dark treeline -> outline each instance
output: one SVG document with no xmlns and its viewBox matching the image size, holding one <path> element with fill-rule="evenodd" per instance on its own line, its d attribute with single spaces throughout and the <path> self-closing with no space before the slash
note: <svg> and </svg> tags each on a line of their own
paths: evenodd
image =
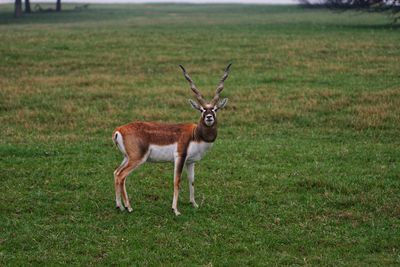
<svg viewBox="0 0 400 267">
<path fill-rule="evenodd" d="M 22 4 L 22 0 L 15 0 L 14 7 L 14 17 L 16 17 L 17 18 L 22 16 L 24 12 L 25 13 L 31 13 L 32 11 L 31 7 L 30 0 L 25 0 L 25 10 L 23 10 Z M 61 0 L 56 0 L 56 8 L 54 9 L 50 8 L 44 9 L 42 9 L 40 5 L 36 5 L 35 8 L 35 10 L 40 12 L 41 11 L 45 10 L 46 12 L 49 11 L 53 11 L 60 12 L 61 10 Z"/>
<path fill-rule="evenodd" d="M 319 2 L 312 1 L 308 0 L 300 0 L 304 7 L 313 7 L 328 8 L 334 10 L 339 10 L 343 11 L 348 10 L 354 10 L 370 12 L 386 12 L 393 16 L 394 22 L 397 22 L 400 18 L 400 0 L 323 0 Z"/>
</svg>

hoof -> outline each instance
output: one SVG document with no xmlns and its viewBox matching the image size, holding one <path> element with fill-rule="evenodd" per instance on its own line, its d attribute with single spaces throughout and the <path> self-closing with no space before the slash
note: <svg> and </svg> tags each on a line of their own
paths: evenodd
<svg viewBox="0 0 400 267">
<path fill-rule="evenodd" d="M 195 202 L 191 202 L 192 206 L 195 208 L 199 208 L 199 205 Z"/>
<path fill-rule="evenodd" d="M 124 211 L 125 210 L 124 206 L 120 205 L 122 206 L 119 207 L 120 211 Z"/>
<path fill-rule="evenodd" d="M 127 209 L 130 214 L 133 210 L 131 207 L 128 207 Z"/>
<path fill-rule="evenodd" d="M 180 216 L 181 214 L 178 210 L 172 209 L 172 210 L 176 216 Z"/>
</svg>

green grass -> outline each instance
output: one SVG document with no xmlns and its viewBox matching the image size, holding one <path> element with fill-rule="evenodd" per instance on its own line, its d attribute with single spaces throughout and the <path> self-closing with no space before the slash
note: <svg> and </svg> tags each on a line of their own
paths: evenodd
<svg viewBox="0 0 400 267">
<path fill-rule="evenodd" d="M 18 20 L 12 19 L 12 5 L 2 5 L 0 11 L 0 171 L 0 266 L 21 265 L 248 266 L 301 265 L 324 266 L 394 266 L 400 264 L 400 69 L 399 30 L 386 15 L 355 13 L 334 13 L 283 6 L 212 5 L 91 5 L 87 11 L 73 11 L 74 5 L 65 5 L 62 14 L 31 14 Z M 219 113 L 219 136 L 212 150 L 196 167 L 196 195 L 200 208 L 196 210 L 189 205 L 187 182 L 183 181 L 179 205 L 182 216 L 176 218 L 171 211 L 173 166 L 169 164 L 146 164 L 128 178 L 127 187 L 134 209 L 132 214 L 122 213 L 114 209 L 113 171 L 123 158 L 111 142 L 111 133 L 115 127 L 134 120 L 177 122 L 195 122 L 199 116 L 189 105 L 186 99 L 193 96 L 177 64 L 183 64 L 204 94 L 210 98 L 225 66 L 233 61 L 231 76 L 226 81 L 223 96 L 230 100 L 226 109 Z"/>
</svg>

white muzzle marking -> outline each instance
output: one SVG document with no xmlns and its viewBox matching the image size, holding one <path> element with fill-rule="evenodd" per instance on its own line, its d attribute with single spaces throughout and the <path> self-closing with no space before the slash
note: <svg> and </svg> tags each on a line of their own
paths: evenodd
<svg viewBox="0 0 400 267">
<path fill-rule="evenodd" d="M 204 121 L 207 126 L 212 126 L 214 124 L 215 120 L 213 116 L 209 114 L 205 116 Z"/>
</svg>

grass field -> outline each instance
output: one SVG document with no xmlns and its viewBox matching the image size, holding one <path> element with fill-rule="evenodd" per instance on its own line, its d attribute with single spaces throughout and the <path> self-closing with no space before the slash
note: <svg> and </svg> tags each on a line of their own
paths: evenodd
<svg viewBox="0 0 400 267">
<path fill-rule="evenodd" d="M 14 21 L 11 5 L 1 5 L 0 10 L 0 156 L 0 266 L 46 265 L 183 266 L 273 266 L 280 265 L 343 266 L 398 266 L 400 262 L 400 36 L 398 27 L 390 25 L 391 20 L 384 15 L 355 13 L 337 13 L 283 6 L 205 5 L 91 5 L 88 10 L 74 11 L 74 5 L 65 5 L 62 14 L 33 14 Z M 134 210 L 131 214 L 115 211 L 113 172 L 123 158 L 110 139 L 115 127 L 134 120 L 173 122 L 196 122 L 199 116 L 186 101 L 193 96 L 177 65 L 183 63 L 204 95 L 211 97 L 225 66 L 233 61 L 231 75 L 226 82 L 223 96 L 230 98 L 227 108 L 219 113 L 219 136 L 213 148 L 196 167 L 196 194 L 200 209 L 190 207 L 186 177 L 183 182 L 179 205 L 182 216 L 175 217 L 171 211 L 173 166 L 169 164 L 146 164 L 128 177 L 127 188 Z"/>
</svg>

